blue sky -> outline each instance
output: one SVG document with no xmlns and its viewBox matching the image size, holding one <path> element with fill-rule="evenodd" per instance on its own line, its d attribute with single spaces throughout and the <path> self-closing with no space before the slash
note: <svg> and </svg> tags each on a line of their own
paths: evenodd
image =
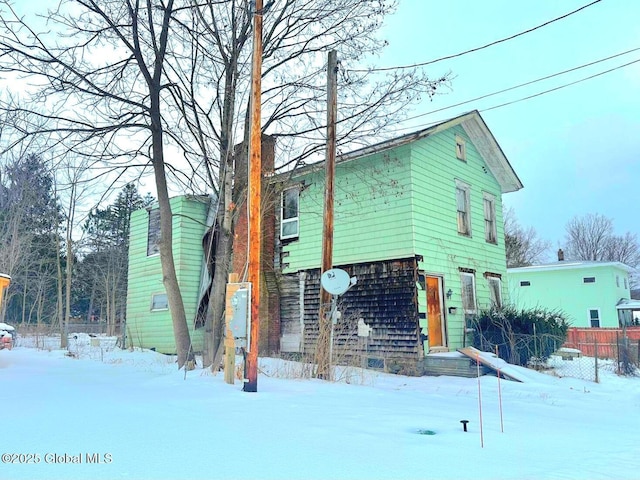
<svg viewBox="0 0 640 480">
<path fill-rule="evenodd" d="M 640 234 L 637 209 L 640 199 L 640 62 L 554 92 L 492 110 L 493 106 L 525 97 L 640 59 L 640 50 L 602 63 L 525 87 L 403 123 L 404 133 L 473 109 L 479 110 L 525 186 L 523 190 L 503 196 L 505 204 L 514 208 L 519 222 L 526 227 L 534 227 L 541 238 L 551 241 L 553 251 L 562 244 L 566 222 L 576 215 L 599 213 L 612 218 L 617 233 L 629 232 Z M 426 70 L 434 77 L 450 70 L 455 77 L 450 91 L 420 105 L 411 115 L 428 112 L 611 56 L 640 46 L 640 29 L 636 26 L 640 15 L 640 2 L 633 0 L 603 0 L 586 9 L 518 38 L 463 56 L 429 65 Z M 418 0 L 400 0 L 398 11 L 387 19 L 382 34 L 390 43 L 377 66 L 394 66 L 428 61 L 475 48 L 529 29 L 589 4 L 593 0 L 481 0 L 449 0 L 445 2 Z"/>
</svg>

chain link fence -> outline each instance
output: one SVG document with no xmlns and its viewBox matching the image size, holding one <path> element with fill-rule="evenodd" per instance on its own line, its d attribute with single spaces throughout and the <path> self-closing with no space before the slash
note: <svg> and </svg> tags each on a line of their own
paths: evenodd
<svg viewBox="0 0 640 480">
<path fill-rule="evenodd" d="M 634 339 L 623 330 L 619 329 L 571 329 L 568 339 L 564 346 L 552 355 L 542 368 L 551 369 L 553 374 L 562 377 L 570 377 L 599 382 L 602 371 L 607 371 L 622 375 L 635 375 L 639 373 L 640 363 L 640 339 Z"/>
</svg>

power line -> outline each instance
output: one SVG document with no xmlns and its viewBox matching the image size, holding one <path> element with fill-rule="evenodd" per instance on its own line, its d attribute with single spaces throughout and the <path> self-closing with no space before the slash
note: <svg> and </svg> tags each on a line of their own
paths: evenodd
<svg viewBox="0 0 640 480">
<path fill-rule="evenodd" d="M 565 84 L 514 100 L 482 109 L 477 109 L 481 112 L 485 112 L 524 101 L 574 85 L 603 75 L 614 71 L 640 62 L 640 58 L 632 61 L 609 69 L 569 83 Z M 416 116 L 401 121 L 395 122 L 397 124 L 423 116 L 428 115 L 451 108 L 468 103 L 475 100 L 469 100 L 458 104 L 445 107 Z M 423 128 L 446 121 L 451 118 L 449 118 L 442 120 L 434 121 L 419 125 L 410 127 L 402 127 L 397 130 L 413 130 Z M 494 94 L 490 94 L 478 98 L 485 98 Z M 518 87 L 513 87 L 503 91 L 511 90 Z"/>
<path fill-rule="evenodd" d="M 494 45 L 508 41 L 529 33 L 555 22 L 566 18 L 600 2 L 602 0 L 594 0 L 594 1 L 575 10 L 568 13 L 516 34 L 500 39 L 479 47 L 474 48 L 458 53 L 425 62 L 417 63 L 410 65 L 364 69 L 349 69 L 349 71 L 356 72 L 374 72 L 396 70 L 414 68 L 428 65 L 458 57 L 484 49 Z"/>
<path fill-rule="evenodd" d="M 585 68 L 621 56 L 640 50 L 640 46 L 623 52 L 619 53 L 578 66 L 532 80 L 524 83 L 497 91 L 444 107 L 432 111 L 406 118 L 403 121 L 413 120 L 422 117 L 460 106 L 473 102 L 510 91 L 539 82 Z"/>
<path fill-rule="evenodd" d="M 577 84 L 587 80 L 589 80 L 605 74 L 631 65 L 640 62 L 640 59 L 638 59 L 627 63 L 595 74 L 569 83 L 531 95 L 524 97 L 520 99 L 508 102 L 488 108 L 479 111 L 485 112 L 505 106 L 509 105 L 533 98 Z"/>
</svg>

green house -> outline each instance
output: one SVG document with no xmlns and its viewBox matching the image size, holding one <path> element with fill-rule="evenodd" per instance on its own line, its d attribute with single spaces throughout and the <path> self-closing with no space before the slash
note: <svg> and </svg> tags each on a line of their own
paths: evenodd
<svg viewBox="0 0 640 480">
<path fill-rule="evenodd" d="M 419 359 L 427 353 L 453 350 L 467 344 L 465 319 L 481 308 L 506 301 L 506 264 L 502 210 L 502 194 L 522 189 L 521 182 L 478 112 L 474 111 L 435 126 L 338 157 L 336 163 L 333 265 L 356 277 L 358 283 L 340 298 L 341 319 L 336 326 L 335 346 L 349 353 L 367 354 L 375 358 Z M 280 315 L 280 350 L 284 352 L 305 352 L 313 350 L 317 337 L 325 175 L 322 163 L 306 166 L 273 181 L 280 182 L 281 199 L 276 209 L 276 237 L 275 268 L 279 271 Z"/>
<path fill-rule="evenodd" d="M 156 242 L 159 235 L 159 208 L 150 208 L 133 212 L 131 218 L 126 325 L 127 345 L 153 349 L 161 353 L 176 354 L 176 349 L 170 312 L 168 308 L 167 295 L 163 284 L 160 258 Z M 182 196 L 171 199 L 173 226 L 173 252 L 178 279 L 188 320 L 193 348 L 197 352 L 203 349 L 203 328 L 197 328 L 196 315 L 200 298 L 204 259 L 202 243 L 206 228 L 208 214 L 212 200 L 205 196 Z"/>
<path fill-rule="evenodd" d="M 623 322 L 630 323 L 631 317 L 629 274 L 633 270 L 628 266 L 619 262 L 559 261 L 551 264 L 508 269 L 507 276 L 512 303 L 520 308 L 529 308 L 542 307 L 554 310 L 561 310 L 566 314 L 572 327 L 595 327 L 619 327 Z"/>
<path fill-rule="evenodd" d="M 333 267 L 345 269 L 358 283 L 337 300 L 342 316 L 335 328 L 334 353 L 414 361 L 419 360 L 427 353 L 454 350 L 467 344 L 466 319 L 484 307 L 507 302 L 505 251 L 502 212 L 502 194 L 519 190 L 523 186 L 479 113 L 474 111 L 435 126 L 341 156 L 336 160 Z M 269 175 L 263 185 L 276 191 L 274 203 L 263 208 L 263 242 L 260 314 L 260 353 L 265 354 L 281 352 L 313 353 L 317 341 L 324 196 L 324 165 L 322 161 L 278 176 Z M 175 352 L 171 321 L 163 289 L 159 256 L 153 253 L 154 211 L 141 210 L 132 215 L 127 326 L 133 344 L 168 353 Z M 195 325 L 203 284 L 202 240 L 207 224 L 208 198 L 185 196 L 172 199 L 176 268 L 188 318 L 193 318 L 192 335 L 196 352 L 202 348 L 202 331 Z M 247 235 L 245 209 L 239 206 L 240 216 L 235 233 L 233 267 L 239 274 L 246 262 Z M 263 153 L 263 167 L 270 170 L 274 156 L 274 144 L 269 142 L 269 150 Z"/>
</svg>

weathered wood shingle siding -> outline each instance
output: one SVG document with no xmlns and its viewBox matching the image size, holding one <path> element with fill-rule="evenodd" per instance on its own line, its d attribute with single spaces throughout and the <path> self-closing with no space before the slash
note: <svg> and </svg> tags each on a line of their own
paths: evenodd
<svg viewBox="0 0 640 480">
<path fill-rule="evenodd" d="M 146 348 L 154 348 L 159 352 L 172 354 L 176 352 L 171 316 L 168 310 L 158 311 L 151 311 L 151 299 L 153 294 L 166 293 L 162 280 L 162 272 L 159 255 L 147 256 L 148 210 L 140 210 L 132 213 L 129 253 L 129 282 L 127 298 L 127 325 L 128 343 Z M 208 198 L 187 196 L 171 199 L 173 215 L 173 250 L 178 280 L 181 290 L 194 350 L 199 352 L 202 348 L 202 330 L 194 331 L 193 324 L 198 303 L 202 257 L 201 241 L 205 230 L 206 211 Z"/>
<path fill-rule="evenodd" d="M 410 151 L 407 146 L 392 151 L 382 152 L 355 161 L 338 164 L 336 172 L 335 202 L 334 265 L 412 256 L 413 249 L 412 210 L 410 197 L 411 179 L 408 157 Z M 323 223 L 324 171 L 293 179 L 298 182 L 304 181 L 305 186 L 300 195 L 300 223 L 299 238 L 284 245 L 283 250 L 287 255 L 283 262 L 287 264 L 284 273 L 319 267 L 321 258 L 321 243 Z"/>
<path fill-rule="evenodd" d="M 350 275 L 357 277 L 358 283 L 341 297 L 339 307 L 342 317 L 335 329 L 334 342 L 334 353 L 339 362 L 354 355 L 367 355 L 373 357 L 408 359 L 416 359 L 422 354 L 419 342 L 417 300 L 416 294 L 417 262 L 415 258 L 342 266 Z M 318 318 L 320 275 L 320 269 L 306 271 L 304 295 L 304 352 L 314 352 L 318 334 Z M 360 318 L 373 329 L 368 341 L 357 336 L 357 325 Z M 286 275 L 292 281 L 298 279 L 298 274 Z"/>
</svg>

